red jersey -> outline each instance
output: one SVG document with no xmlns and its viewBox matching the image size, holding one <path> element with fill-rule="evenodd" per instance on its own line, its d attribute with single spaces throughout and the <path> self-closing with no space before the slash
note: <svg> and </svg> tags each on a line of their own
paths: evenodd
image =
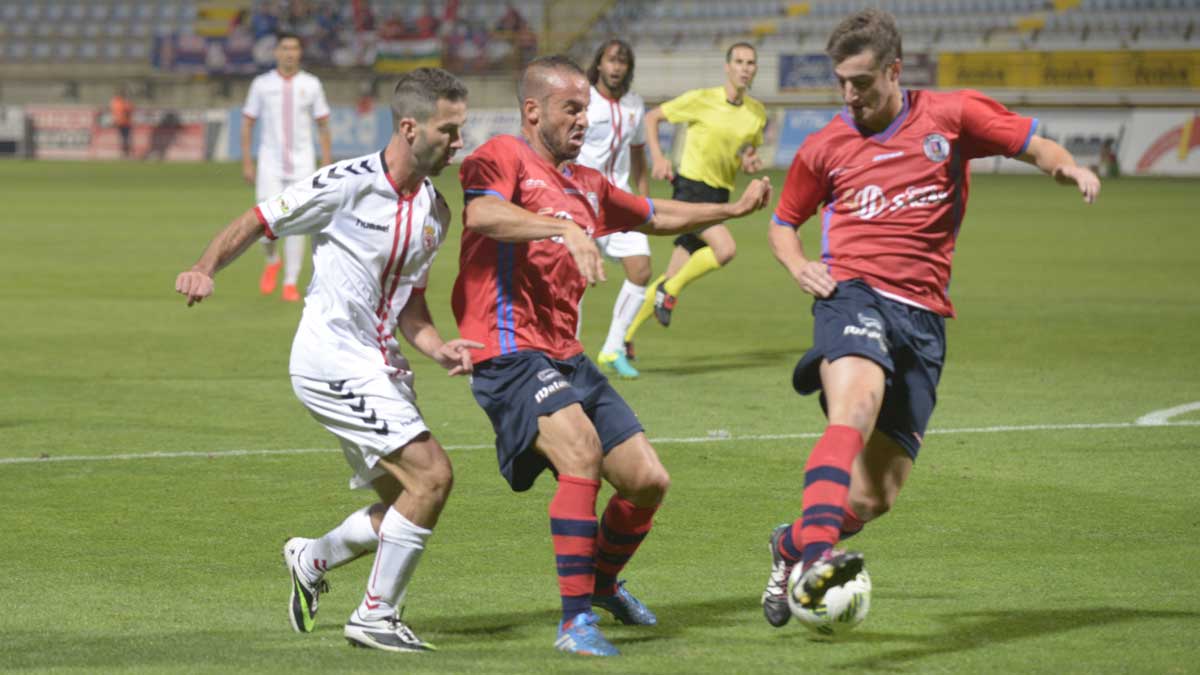
<svg viewBox="0 0 1200 675">
<path fill-rule="evenodd" d="M 557 237 L 524 243 L 503 243 L 464 228 L 460 252 L 460 271 L 453 290 L 452 305 L 461 337 L 485 343 L 485 349 L 472 351 L 475 363 L 519 350 L 539 350 L 556 359 L 565 359 L 584 351 L 576 336 L 579 304 L 587 285 L 565 245 Z M 646 198 L 632 195 L 612 186 L 602 173 L 579 164 L 567 164 L 561 171 L 540 156 L 522 138 L 497 135 L 464 159 L 460 172 L 465 202 L 482 195 L 496 196 L 535 213 L 571 220 L 594 238 L 635 228 L 648 222 L 653 214 L 653 204 Z"/>
<path fill-rule="evenodd" d="M 1017 115 L 977 91 L 940 92 L 909 90 L 902 92 L 904 106 L 894 121 L 879 134 L 858 130 L 848 110 L 844 110 L 823 129 L 808 137 L 794 158 L 772 222 L 797 228 L 821 206 L 821 258 L 837 282 L 859 277 L 886 296 L 950 317 L 955 315 L 949 296 L 952 254 L 966 208 L 969 186 L 968 160 L 991 155 L 1015 156 L 1026 150 L 1038 120 Z"/>
</svg>

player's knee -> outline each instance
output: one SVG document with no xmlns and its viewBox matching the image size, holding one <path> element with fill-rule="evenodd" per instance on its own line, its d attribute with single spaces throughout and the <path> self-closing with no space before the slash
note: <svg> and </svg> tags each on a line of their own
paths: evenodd
<svg viewBox="0 0 1200 675">
<path fill-rule="evenodd" d="M 649 265 L 637 266 L 627 272 L 629 281 L 638 286 L 646 286 L 649 282 L 651 278 L 651 269 Z"/>
<path fill-rule="evenodd" d="M 436 462 L 419 473 L 411 487 L 406 486 L 406 490 L 422 501 L 433 504 L 441 505 L 446 502 L 452 489 L 454 480 L 451 466 L 448 462 Z"/>
<path fill-rule="evenodd" d="M 893 498 L 886 495 L 879 494 L 877 495 L 866 495 L 853 497 L 848 500 L 850 505 L 858 519 L 865 523 L 881 517 L 891 510 Z"/>
<path fill-rule="evenodd" d="M 599 440 L 594 431 L 587 433 L 582 430 L 558 441 L 552 461 L 559 472 L 579 476 L 593 476 L 598 474 L 600 466 L 603 460 L 603 452 Z"/>
<path fill-rule="evenodd" d="M 726 266 L 732 261 L 736 254 L 737 250 L 735 242 L 731 242 L 727 245 L 714 248 L 714 255 L 718 263 L 722 266 Z"/>
<path fill-rule="evenodd" d="M 665 468 L 660 464 L 641 470 L 633 479 L 622 486 L 621 492 L 623 497 L 637 505 L 643 507 L 653 506 L 662 502 L 670 486 L 670 477 Z"/>
</svg>

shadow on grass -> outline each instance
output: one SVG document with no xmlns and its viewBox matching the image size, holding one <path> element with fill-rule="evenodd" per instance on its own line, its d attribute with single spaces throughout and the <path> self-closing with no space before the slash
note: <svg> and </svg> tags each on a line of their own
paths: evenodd
<svg viewBox="0 0 1200 675">
<path fill-rule="evenodd" d="M 922 659 L 1032 638 L 1038 638 L 1079 629 L 1129 622 L 1164 619 L 1200 621 L 1200 612 L 1140 610 L 1115 607 L 975 612 L 942 615 L 948 626 L 944 632 L 925 635 L 874 633 L 868 629 L 851 634 L 838 641 L 868 643 L 891 642 L 914 642 L 913 646 L 887 651 L 839 665 L 844 670 L 894 670 L 904 668 Z"/>
<path fill-rule="evenodd" d="M 640 372 L 667 375 L 685 375 L 707 373 L 715 371 L 734 370 L 760 366 L 779 365 L 794 365 L 807 348 L 804 347 L 791 347 L 786 348 L 755 350 L 728 354 L 716 355 L 711 358 L 696 357 L 684 362 L 679 362 L 675 365 L 656 365 L 651 354 L 636 363 Z"/>
</svg>

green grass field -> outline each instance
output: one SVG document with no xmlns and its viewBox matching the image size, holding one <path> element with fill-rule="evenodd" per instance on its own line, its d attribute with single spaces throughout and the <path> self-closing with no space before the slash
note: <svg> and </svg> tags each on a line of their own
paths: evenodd
<svg viewBox="0 0 1200 675">
<path fill-rule="evenodd" d="M 893 512 L 858 535 L 875 584 L 871 616 L 861 629 L 838 644 L 815 642 L 795 624 L 776 631 L 763 622 L 758 602 L 769 565 L 765 542 L 772 526 L 797 515 L 804 458 L 824 423 L 816 402 L 791 393 L 790 367 L 810 342 L 809 302 L 774 261 L 766 245 L 766 213 L 734 225 L 740 251 L 732 266 L 687 289 L 669 330 L 648 323 L 637 342 L 642 379 L 615 385 L 637 410 L 674 480 L 654 531 L 627 571 L 631 589 L 660 614 L 660 627 L 607 629 L 624 656 L 603 662 L 574 658 L 552 651 L 558 601 L 546 514 L 553 482 L 546 476 L 527 494 L 513 495 L 496 470 L 490 426 L 463 381 L 415 358 L 423 412 L 456 464 L 456 488 L 411 589 L 406 619 L 442 649 L 432 655 L 398 656 L 349 649 L 341 625 L 360 599 L 369 565 L 365 560 L 332 572 L 315 634 L 294 635 L 285 618 L 288 584 L 278 549 L 288 535 L 317 536 L 365 501 L 346 487 L 348 471 L 334 441 L 294 400 L 285 368 L 300 307 L 257 295 L 258 251 L 221 273 L 214 298 L 190 310 L 173 291 L 174 275 L 192 263 L 212 235 L 253 198 L 234 166 L 0 162 L 4 207 L 0 213 L 0 382 L 0 560 L 6 580 L 0 596 L 0 670 L 116 672 L 593 672 L 638 673 L 912 672 L 1179 673 L 1200 671 L 1200 410 L 1182 413 L 1155 427 L 1134 423 L 1146 414 L 1200 401 L 1200 223 L 1195 216 L 1196 181 L 1124 179 L 1107 183 L 1098 205 L 1086 208 L 1072 191 L 1034 177 L 976 177 L 952 287 L 960 317 L 949 325 L 949 356 L 937 412 L 914 473 Z M 428 298 L 443 333 L 455 334 L 448 298 L 458 264 L 455 232 L 435 267 Z M 621 273 L 611 265 L 609 282 L 591 291 L 585 303 L 584 343 L 594 354 L 606 329 Z M 438 180 L 453 202 L 460 198 L 455 176 Z M 655 241 L 656 271 L 665 264 L 670 243 Z"/>
</svg>

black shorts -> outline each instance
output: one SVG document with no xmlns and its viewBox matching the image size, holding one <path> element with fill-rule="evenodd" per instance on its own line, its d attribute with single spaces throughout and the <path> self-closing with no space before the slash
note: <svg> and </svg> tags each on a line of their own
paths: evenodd
<svg viewBox="0 0 1200 675">
<path fill-rule="evenodd" d="M 672 199 L 692 203 L 728 203 L 730 199 L 730 193 L 728 189 L 714 187 L 702 182 L 689 179 L 677 174 L 672 182 L 673 188 Z M 691 254 L 707 245 L 696 233 L 687 233 L 676 237 L 674 244 L 684 248 Z"/>
<path fill-rule="evenodd" d="M 837 289 L 831 297 L 814 301 L 814 345 L 800 359 L 793 372 L 793 386 L 802 395 L 810 394 L 821 389 L 819 370 L 822 360 L 834 361 L 844 356 L 854 355 L 870 359 L 882 367 L 886 375 L 886 390 L 875 428 L 897 441 L 915 461 L 936 401 L 936 389 L 944 363 L 946 348 L 944 318 L 932 312 L 883 297 L 860 279 L 837 283 Z M 827 407 L 823 393 L 820 404 Z"/>
<path fill-rule="evenodd" d="M 635 414 L 586 355 L 580 354 L 565 360 L 554 360 L 542 352 L 523 350 L 495 357 L 475 366 L 471 387 L 476 400 L 491 420 L 496 436 L 496 448 L 500 471 L 515 492 L 527 490 L 545 469 L 554 470 L 547 459 L 532 448 L 538 433 L 538 419 L 578 402 L 595 427 L 605 454 L 643 429 Z"/>
</svg>

